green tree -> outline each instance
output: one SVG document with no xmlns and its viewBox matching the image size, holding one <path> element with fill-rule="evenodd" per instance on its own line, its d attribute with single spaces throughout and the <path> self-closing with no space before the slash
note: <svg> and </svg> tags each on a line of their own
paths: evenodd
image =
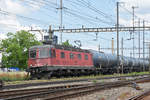
<svg viewBox="0 0 150 100">
<path fill-rule="evenodd" d="M 7 35 L 7 39 L 2 40 L 0 44 L 0 50 L 4 51 L 3 52 L 2 57 L 2 62 L 4 67 L 17 67 L 22 69 L 23 67 L 23 69 L 27 68 L 28 52 L 28 50 L 31 46 L 36 45 L 42 44 L 36 40 L 35 35 L 32 34 L 28 32 L 21 30 L 23 31 L 19 31 L 15 33 L 17 34 L 9 33 Z"/>
<path fill-rule="evenodd" d="M 69 40 L 67 40 L 61 44 L 64 46 L 68 46 L 72 47 L 72 46 L 69 42 Z"/>
</svg>

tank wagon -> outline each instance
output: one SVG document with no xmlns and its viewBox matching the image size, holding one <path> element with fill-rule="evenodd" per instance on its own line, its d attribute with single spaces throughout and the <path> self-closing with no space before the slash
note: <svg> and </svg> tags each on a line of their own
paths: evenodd
<svg viewBox="0 0 150 100">
<path fill-rule="evenodd" d="M 119 69 L 120 72 L 121 70 L 121 65 L 123 65 L 123 71 L 126 72 L 138 71 L 142 71 L 143 65 L 144 67 L 144 68 L 148 70 L 149 63 L 148 60 L 136 59 L 137 58 L 124 57 L 124 56 L 119 58 L 120 67 L 118 68 L 117 65 L 117 55 L 107 54 L 106 53 L 93 50 L 85 50 L 78 48 L 61 46 L 59 45 L 42 45 L 40 46 L 34 46 L 29 49 L 28 69 L 27 70 L 31 75 L 32 78 L 35 77 L 39 78 L 44 77 L 49 78 L 52 76 L 58 76 L 56 77 L 65 76 L 76 76 L 93 74 L 97 74 L 101 73 L 105 74 L 116 73 L 118 69 Z"/>
<path fill-rule="evenodd" d="M 143 65 L 146 71 L 147 69 L 148 71 L 149 65 L 149 61 L 147 60 L 145 60 L 137 58 L 125 57 L 126 56 L 121 57 L 123 56 L 119 56 L 119 65 L 120 63 L 119 67 L 120 67 L 119 69 L 118 67 L 117 64 L 117 55 L 107 54 L 106 53 L 93 50 L 88 50 L 92 53 L 93 57 L 93 61 L 94 65 L 96 68 L 100 68 L 101 69 L 101 73 L 114 73 L 118 71 L 116 70 L 120 69 L 118 70 L 121 71 L 123 65 L 123 70 L 125 73 L 130 72 L 139 72 L 143 70 Z"/>
</svg>

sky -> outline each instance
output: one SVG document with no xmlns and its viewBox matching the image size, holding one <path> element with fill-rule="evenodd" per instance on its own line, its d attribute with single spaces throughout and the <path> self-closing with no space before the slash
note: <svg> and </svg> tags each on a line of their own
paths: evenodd
<svg viewBox="0 0 150 100">
<path fill-rule="evenodd" d="M 141 26 L 142 24 L 142 20 L 146 20 L 145 24 L 149 26 L 150 14 L 150 0 L 62 0 L 63 2 L 63 27 L 66 28 L 81 28 L 83 25 L 85 28 L 92 27 L 90 28 L 99 27 L 114 27 L 116 24 L 116 2 L 120 2 L 119 11 L 119 20 L 120 26 L 132 26 L 132 6 L 136 7 L 135 8 L 135 26 L 137 26 L 137 22 L 140 18 L 141 20 Z M 15 33 L 16 31 L 23 30 L 29 30 L 31 27 L 35 29 L 48 29 L 49 25 L 51 25 L 53 30 L 54 29 L 58 29 L 60 26 L 60 9 L 59 11 L 60 4 L 60 0 L 0 0 L 0 39 L 5 39 L 8 32 L 12 32 Z M 114 38 L 114 45 L 116 49 L 116 32 L 109 33 L 107 32 L 99 32 L 96 40 L 96 33 L 63 33 L 63 42 L 67 40 L 69 40 L 70 43 L 75 45 L 74 41 L 76 40 L 80 40 L 82 44 L 82 48 L 98 50 L 98 48 L 99 44 L 101 48 L 111 48 L 111 39 Z M 131 48 L 134 46 L 132 45 L 133 41 L 131 40 L 129 41 L 130 36 L 130 32 L 120 32 L 120 45 L 121 43 L 121 38 L 125 39 L 124 40 L 124 48 Z M 135 48 L 138 48 L 138 34 L 139 33 L 135 32 Z M 124 55 L 129 57 L 132 52 L 132 50 L 124 50 Z M 41 40 L 41 35 L 37 32 L 33 32 L 31 33 L 35 34 L 38 40 Z M 146 41 L 149 41 L 150 35 L 146 31 L 145 38 L 146 36 Z M 111 50 L 102 49 L 100 50 L 107 53 L 111 53 Z M 60 44 L 60 33 L 53 33 L 58 36 L 59 42 Z M 135 50 L 135 57 L 138 57 L 138 52 L 139 51 Z M 141 43 L 141 47 L 142 45 L 142 32 L 140 37 Z M 44 35 L 48 34 L 43 32 Z"/>
</svg>

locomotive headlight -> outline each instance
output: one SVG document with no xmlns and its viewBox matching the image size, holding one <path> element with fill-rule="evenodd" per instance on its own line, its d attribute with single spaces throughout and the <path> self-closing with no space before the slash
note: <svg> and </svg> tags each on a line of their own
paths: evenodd
<svg viewBox="0 0 150 100">
<path fill-rule="evenodd" d="M 30 67 L 32 67 L 32 64 L 30 64 Z"/>
</svg>

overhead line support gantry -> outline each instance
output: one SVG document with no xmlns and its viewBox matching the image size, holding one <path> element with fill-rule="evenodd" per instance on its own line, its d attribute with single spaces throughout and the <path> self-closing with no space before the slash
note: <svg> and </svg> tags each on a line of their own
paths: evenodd
<svg viewBox="0 0 150 100">
<path fill-rule="evenodd" d="M 88 32 L 116 32 L 117 30 L 117 28 L 115 27 L 105 27 L 103 28 L 83 28 L 69 29 L 53 29 L 54 32 L 58 32 L 69 33 L 73 33 Z M 133 31 L 133 27 L 118 27 L 118 29 L 120 32 L 124 32 L 129 31 L 129 32 Z M 143 31 L 143 27 L 134 27 L 134 31 Z M 150 31 L 150 26 L 145 26 L 144 29 L 146 31 Z"/>
</svg>

